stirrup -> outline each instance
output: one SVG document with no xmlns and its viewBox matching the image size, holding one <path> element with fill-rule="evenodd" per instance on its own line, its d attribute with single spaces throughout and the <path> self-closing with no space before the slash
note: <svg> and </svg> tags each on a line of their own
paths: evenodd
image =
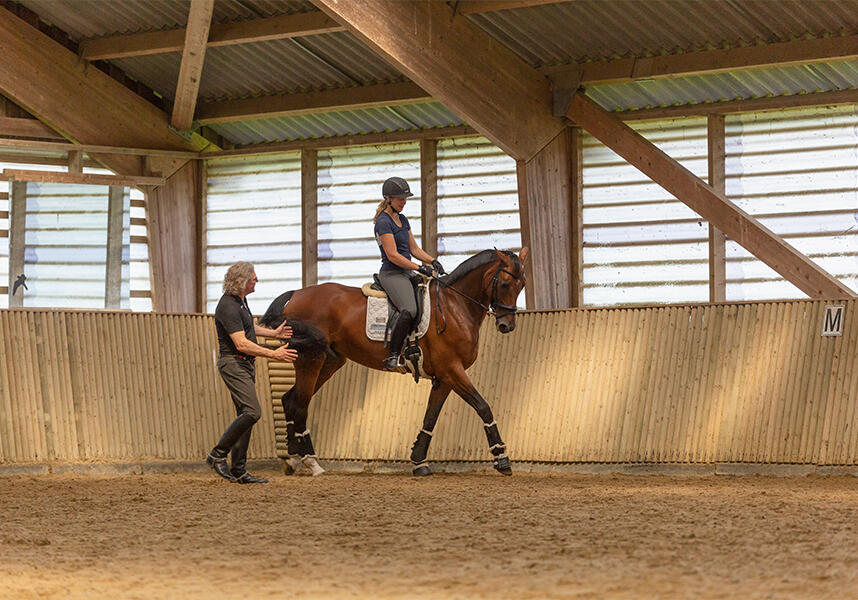
<svg viewBox="0 0 858 600">
<path fill-rule="evenodd" d="M 399 369 L 399 357 L 395 355 L 389 355 L 384 361 L 383 366 L 385 371 L 393 371 Z"/>
</svg>

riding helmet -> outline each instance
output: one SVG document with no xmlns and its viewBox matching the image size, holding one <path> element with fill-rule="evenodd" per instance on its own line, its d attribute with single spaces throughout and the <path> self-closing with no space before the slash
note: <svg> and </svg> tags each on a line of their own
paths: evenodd
<svg viewBox="0 0 858 600">
<path fill-rule="evenodd" d="M 382 192 L 382 196 L 386 198 L 387 197 L 405 198 L 413 196 L 408 184 L 405 180 L 399 177 L 390 177 L 383 183 Z"/>
</svg>

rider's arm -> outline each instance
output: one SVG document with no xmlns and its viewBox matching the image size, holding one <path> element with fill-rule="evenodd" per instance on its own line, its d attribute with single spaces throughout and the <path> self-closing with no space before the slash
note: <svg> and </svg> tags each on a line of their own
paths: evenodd
<svg viewBox="0 0 858 600">
<path fill-rule="evenodd" d="M 425 263 L 432 263 L 435 259 L 423 250 L 417 243 L 413 235 L 409 229 L 409 248 L 412 255 L 413 256 L 418 259 Z"/>
<path fill-rule="evenodd" d="M 288 348 L 288 344 L 272 349 L 259 345 L 247 339 L 243 330 L 229 334 L 232 341 L 238 351 L 244 354 L 263 357 L 285 362 L 293 362 L 297 357 L 297 351 Z"/>
<path fill-rule="evenodd" d="M 381 233 L 379 238 L 385 253 L 390 261 L 394 264 L 408 270 L 417 270 L 420 266 L 402 256 L 397 250 L 394 235 L 390 233 Z"/>
</svg>

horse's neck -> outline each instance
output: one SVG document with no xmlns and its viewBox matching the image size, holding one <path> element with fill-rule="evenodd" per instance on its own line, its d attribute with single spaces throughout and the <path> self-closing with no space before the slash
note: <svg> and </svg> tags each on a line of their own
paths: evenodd
<svg viewBox="0 0 858 600">
<path fill-rule="evenodd" d="M 485 268 L 477 268 L 466 275 L 452 285 L 460 292 L 478 302 L 483 306 L 487 306 L 490 301 L 489 292 L 484 289 L 483 283 L 487 270 L 496 267 L 496 263 L 491 263 Z M 479 305 L 471 301 L 452 291 L 446 290 L 446 296 L 451 302 L 455 302 L 461 305 L 464 310 L 471 316 L 478 326 L 486 315 L 486 311 Z"/>
</svg>

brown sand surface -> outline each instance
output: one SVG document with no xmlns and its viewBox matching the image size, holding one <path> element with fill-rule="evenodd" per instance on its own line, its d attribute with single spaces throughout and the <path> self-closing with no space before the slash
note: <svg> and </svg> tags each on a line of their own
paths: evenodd
<svg viewBox="0 0 858 600">
<path fill-rule="evenodd" d="M 508 479 L 495 474 L 448 474 L 420 480 L 401 475 L 327 475 L 318 478 L 287 477 L 271 471 L 268 486 L 242 486 L 226 483 L 207 473 L 133 476 L 15 476 L 0 479 L 0 598 L 149 599 L 370 598 L 858 598 L 858 479 L 851 477 L 686 477 L 548 474 L 518 474 Z"/>
</svg>

